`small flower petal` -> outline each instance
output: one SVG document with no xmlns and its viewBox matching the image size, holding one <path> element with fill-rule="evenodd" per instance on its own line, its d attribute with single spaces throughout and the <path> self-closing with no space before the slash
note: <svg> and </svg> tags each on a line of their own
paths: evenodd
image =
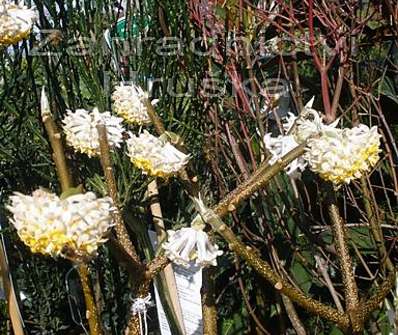
<svg viewBox="0 0 398 335">
<path fill-rule="evenodd" d="M 67 246 L 79 255 L 90 255 L 96 252 L 99 246 L 106 241 L 105 235 L 113 224 L 111 216 L 112 208 L 112 200 L 108 197 L 97 199 L 92 192 L 70 196 L 62 201 L 58 196 L 38 188 L 31 196 L 15 193 L 10 197 L 11 203 L 7 208 L 13 215 L 11 221 L 15 227 L 22 241 L 30 248 L 32 252 L 50 255 L 54 257 L 62 254 L 63 249 Z"/>
<path fill-rule="evenodd" d="M 188 266 L 192 261 L 196 260 L 196 264 L 201 266 L 216 265 L 216 258 L 222 254 L 217 245 L 212 244 L 209 239 L 207 234 L 203 230 L 189 227 L 190 228 L 182 228 L 176 231 L 169 231 L 169 239 L 161 246 L 165 251 L 165 255 L 172 261 L 177 264 L 184 266 Z"/>
<path fill-rule="evenodd" d="M 168 142 L 151 135 L 149 132 L 145 131 L 137 136 L 133 135 L 127 140 L 128 154 L 133 164 L 138 168 L 142 170 L 149 175 L 167 178 L 181 170 L 188 162 L 189 156 L 181 152 Z"/>
<path fill-rule="evenodd" d="M 21 4 L 19 5 L 12 3 L 4 3 L 0 5 L 0 44 L 7 45 L 15 44 L 23 39 L 28 37 L 31 32 L 33 25 L 37 18 L 37 14 L 33 9 L 29 9 Z"/>
<path fill-rule="evenodd" d="M 127 122 L 132 124 L 143 125 L 149 124 L 151 120 L 147 112 L 147 108 L 145 105 L 145 100 L 148 99 L 148 94 L 143 91 L 139 86 L 133 85 L 121 85 L 116 87 L 112 95 L 113 105 L 113 109 L 116 114 L 121 117 Z"/>
<path fill-rule="evenodd" d="M 286 136 L 280 135 L 278 137 L 274 137 L 269 133 L 264 136 L 264 142 L 266 147 L 272 155 L 269 161 L 269 164 L 274 164 L 285 155 L 299 145 L 291 134 Z M 307 165 L 307 163 L 303 157 L 299 157 L 290 163 L 285 169 L 287 174 L 293 177 L 297 177 L 300 172 L 304 171 Z"/>
<path fill-rule="evenodd" d="M 86 154 L 90 157 L 98 155 L 100 153 L 98 132 L 96 128 L 98 124 L 102 124 L 106 125 L 108 141 L 111 148 L 119 147 L 123 139 L 123 135 L 124 129 L 122 125 L 122 119 L 111 115 L 109 112 L 100 113 L 97 108 L 94 108 L 92 112 L 82 109 L 77 109 L 75 112 L 68 110 L 67 114 L 63 120 L 63 128 L 66 138 L 67 143 L 77 151 Z"/>
<path fill-rule="evenodd" d="M 330 181 L 337 187 L 345 183 L 347 184 L 351 181 L 360 177 L 371 169 L 376 164 L 379 159 L 380 147 L 380 135 L 377 130 L 377 126 L 370 129 L 367 125 L 360 124 L 359 126 L 349 129 L 336 129 L 323 132 L 319 138 L 313 138 L 309 140 L 307 151 L 304 157 L 308 160 L 311 170 L 317 173 L 324 179 Z"/>
</svg>

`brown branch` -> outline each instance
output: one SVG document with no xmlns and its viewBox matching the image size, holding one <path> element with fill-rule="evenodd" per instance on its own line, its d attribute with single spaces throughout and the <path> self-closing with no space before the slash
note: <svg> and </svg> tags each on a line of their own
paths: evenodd
<svg viewBox="0 0 398 335">
<path fill-rule="evenodd" d="M 314 27 L 313 23 L 314 21 L 313 4 L 313 0 L 308 0 L 308 23 L 310 38 L 310 49 L 313 57 L 314 63 L 320 74 L 321 80 L 321 90 L 324 108 L 325 113 L 328 122 L 332 122 L 335 119 L 335 115 L 332 115 L 329 92 L 328 76 L 327 72 L 328 70 L 328 66 L 325 66 L 321 61 L 317 52 L 315 48 L 315 42 Z"/>
<path fill-rule="evenodd" d="M 151 279 L 151 280 L 155 278 L 163 269 L 164 268 L 171 263 L 169 259 L 161 253 L 161 254 L 156 257 L 150 262 L 148 263 L 147 268 L 147 272 L 146 277 Z"/>
<path fill-rule="evenodd" d="M 63 193 L 73 186 L 70 172 L 68 167 L 61 136 L 53 119 L 44 87 L 43 86 L 41 98 L 41 111 L 42 117 L 49 139 L 53 152 L 53 160 L 56 166 L 58 178 Z M 83 263 L 79 266 L 78 271 L 80 278 L 86 303 L 87 315 L 91 335 L 101 335 L 102 332 L 100 324 L 100 320 L 91 288 L 89 285 L 89 272 L 87 264 Z"/>
<path fill-rule="evenodd" d="M 360 304 L 364 307 L 362 311 L 365 319 L 369 317 L 372 312 L 377 309 L 384 300 L 385 298 L 391 291 L 394 287 L 396 283 L 396 272 L 394 271 L 389 273 L 389 275 L 385 281 L 380 285 L 374 295 L 367 300 Z"/>
<path fill-rule="evenodd" d="M 341 93 L 344 80 L 345 73 L 345 69 L 342 65 L 339 70 L 338 73 L 338 77 L 336 85 L 331 108 L 330 114 L 333 119 L 334 120 L 336 116 L 340 98 Z"/>
<path fill-rule="evenodd" d="M 361 177 L 361 189 L 363 194 L 362 198 L 369 223 L 370 230 L 371 232 L 378 251 L 381 263 L 386 265 L 389 272 L 394 271 L 394 266 L 389 257 L 387 251 L 385 247 L 384 241 L 383 234 L 380 223 L 377 219 L 375 215 L 374 210 L 370 202 L 370 198 L 369 189 L 365 177 Z"/>
<path fill-rule="evenodd" d="M 345 296 L 346 310 L 351 320 L 352 328 L 353 332 L 356 333 L 363 331 L 363 325 L 364 321 L 362 313 L 357 313 L 359 305 L 359 300 L 358 289 L 355 280 L 355 276 L 353 270 L 353 266 L 351 257 L 349 253 L 348 244 L 348 232 L 344 222 L 339 213 L 339 210 L 334 201 L 329 206 L 329 214 L 331 221 L 334 240 L 339 258 Z"/>
<path fill-rule="evenodd" d="M 44 124 L 50 143 L 53 153 L 52 157 L 55 164 L 59 182 L 63 192 L 70 188 L 72 184 L 72 180 L 65 156 L 62 142 L 62 138 L 60 133 L 52 117 L 51 111 L 44 87 L 43 87 L 42 91 L 41 100 L 41 112 L 42 120 Z"/>
<path fill-rule="evenodd" d="M 144 264 L 136 262 L 121 244 L 117 238 L 111 237 L 108 241 L 108 245 L 111 252 L 113 256 L 117 259 L 118 263 L 124 267 L 129 273 L 136 283 L 143 279 L 145 275 L 146 267 Z"/>
<path fill-rule="evenodd" d="M 302 155 L 305 151 L 305 144 L 302 144 L 291 151 L 274 164 L 270 166 L 265 162 L 262 163 L 253 175 L 229 194 L 212 209 L 219 217 L 223 217 L 230 212 L 234 211 L 240 203 L 249 198 L 254 193 L 258 191 L 266 185 L 268 181 L 285 168 L 292 161 Z"/>
<path fill-rule="evenodd" d="M 117 189 L 116 182 L 113 172 L 109 146 L 106 129 L 105 125 L 99 124 L 97 127 L 99 138 L 101 156 L 100 157 L 103 170 L 109 194 L 112 199 L 115 209 L 113 212 L 113 217 L 115 224 L 115 229 L 117 237 L 121 244 L 127 252 L 136 263 L 140 263 L 140 261 L 134 246 L 131 241 L 127 230 L 125 226 L 123 218 L 121 212 L 121 206 L 119 200 Z"/>
<path fill-rule="evenodd" d="M 87 315 L 89 326 L 90 331 L 90 335 L 101 335 L 102 333 L 100 322 L 98 314 L 97 309 L 90 284 L 89 273 L 88 268 L 86 264 L 80 264 L 77 268 L 79 275 L 81 283 L 88 315 Z"/>
<path fill-rule="evenodd" d="M 3 244 L 3 238 L 0 233 L 0 282 L 2 281 L 5 294 L 5 300 L 7 303 L 7 308 L 9 317 L 14 335 L 25 335 L 24 328 L 24 324 L 17 297 L 14 287 L 9 267 L 7 260 L 6 247 L 4 242 Z"/>
<path fill-rule="evenodd" d="M 155 108 L 153 106 L 149 100 L 150 99 L 146 99 L 145 104 L 147 111 L 148 115 L 150 118 L 152 123 L 155 128 L 155 129 L 158 134 L 158 135 L 162 135 L 165 131 L 165 129 L 163 123 L 161 119 L 156 112 Z"/>
<path fill-rule="evenodd" d="M 125 333 L 127 335 L 142 335 L 140 331 L 140 319 L 138 314 L 134 315 L 131 313 Z M 140 282 L 140 284 L 136 293 L 135 298 L 145 298 L 148 294 L 150 286 L 150 282 L 146 280 Z"/>
<path fill-rule="evenodd" d="M 113 171 L 106 128 L 104 124 L 98 124 L 97 128 L 99 139 L 101 156 L 100 157 L 103 170 L 108 189 L 108 192 L 113 201 L 113 205 L 115 209 L 113 212 L 113 217 L 115 224 L 115 229 L 118 240 L 126 252 L 131 258 L 132 262 L 135 262 L 134 267 L 139 268 L 141 264 L 140 260 L 134 246 L 131 241 L 121 213 L 121 206 L 119 200 L 116 183 L 116 180 Z M 128 325 L 128 335 L 140 335 L 139 317 L 138 315 L 131 315 Z M 149 283 L 144 278 L 140 280 L 137 280 L 135 284 L 138 286 L 136 297 L 144 298 L 148 294 L 149 288 Z M 138 275 L 142 276 L 145 274 L 144 269 L 143 272 Z"/>
<path fill-rule="evenodd" d="M 274 288 L 308 311 L 316 315 L 318 315 L 328 320 L 337 324 L 342 330 L 348 330 L 350 325 L 349 317 L 344 314 L 331 307 L 321 303 L 307 296 L 295 288 L 288 282 L 275 273 L 269 263 L 261 259 L 250 247 L 246 246 L 240 241 L 237 238 L 231 229 L 226 226 L 213 211 L 213 215 L 205 217 L 205 221 L 229 243 L 229 248 L 248 263 L 256 271 L 274 286 Z"/>
<path fill-rule="evenodd" d="M 203 335 L 217 335 L 217 310 L 215 302 L 215 289 L 214 276 L 215 272 L 214 267 L 211 267 L 203 269 L 202 274 L 202 286 L 201 291 L 202 301 Z"/>
<path fill-rule="evenodd" d="M 293 304 L 290 299 L 286 296 L 282 294 L 281 297 L 282 297 L 282 301 L 285 307 L 285 309 L 290 320 L 297 334 L 298 335 L 306 335 L 306 331 L 304 326 L 301 321 Z"/>
</svg>

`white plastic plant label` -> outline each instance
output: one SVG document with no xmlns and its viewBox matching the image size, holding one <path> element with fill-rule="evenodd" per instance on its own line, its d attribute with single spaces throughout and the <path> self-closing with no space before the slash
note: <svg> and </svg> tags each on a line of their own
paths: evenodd
<svg viewBox="0 0 398 335">
<path fill-rule="evenodd" d="M 203 331 L 201 299 L 202 272 L 200 268 L 194 265 L 194 264 L 187 268 L 173 264 L 174 273 L 175 277 L 178 296 L 181 306 L 186 335 L 202 335 Z M 169 325 L 155 284 L 155 296 L 161 334 L 164 335 L 173 335 L 170 330 Z M 156 246 L 156 233 L 150 230 L 149 233 L 152 244 Z"/>
</svg>

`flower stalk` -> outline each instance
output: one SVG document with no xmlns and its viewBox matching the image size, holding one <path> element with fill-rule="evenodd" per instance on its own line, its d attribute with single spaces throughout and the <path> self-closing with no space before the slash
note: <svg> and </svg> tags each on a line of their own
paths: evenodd
<svg viewBox="0 0 398 335">
<path fill-rule="evenodd" d="M 60 182 L 61 190 L 64 191 L 70 188 L 72 184 L 72 180 L 66 160 L 63 147 L 61 135 L 52 117 L 51 111 L 48 99 L 46 95 L 44 87 L 43 86 L 41 97 L 41 112 L 42 120 L 44 124 L 50 143 L 52 150 L 53 150 L 52 157 L 55 164 L 59 182 Z"/>
<path fill-rule="evenodd" d="M 53 153 L 52 157 L 55 164 L 62 192 L 66 191 L 72 187 L 72 178 L 67 163 L 60 133 L 52 117 L 51 111 L 44 87 L 43 86 L 41 98 L 41 107 L 42 119 L 45 126 Z M 80 263 L 78 271 L 82 286 L 86 304 L 87 313 L 87 317 L 90 329 L 90 335 L 102 335 L 102 330 L 93 293 L 89 285 L 89 271 L 87 265 L 84 263 Z"/>
<path fill-rule="evenodd" d="M 100 150 L 100 155 L 101 163 L 107 186 L 109 195 L 112 198 L 115 209 L 114 213 L 115 229 L 118 240 L 125 250 L 136 263 L 140 263 L 140 261 L 134 246 L 131 241 L 129 237 L 128 232 L 125 226 L 121 211 L 116 184 L 116 180 L 113 173 L 113 169 L 111 160 L 110 151 L 109 145 L 107 137 L 107 133 L 105 125 L 99 124 L 97 128 L 99 138 Z"/>
<path fill-rule="evenodd" d="M 346 310 L 351 320 L 352 332 L 357 333 L 363 331 L 363 324 L 364 322 L 362 313 L 358 313 L 359 301 L 359 297 L 357 285 L 355 281 L 355 276 L 353 270 L 353 266 L 351 257 L 349 253 L 348 242 L 348 232 L 345 223 L 340 215 L 339 210 L 336 204 L 333 201 L 329 206 L 329 214 L 331 221 L 333 234 L 340 265 L 343 283 L 346 307 Z"/>
<path fill-rule="evenodd" d="M 269 166 L 267 162 L 263 162 L 251 177 L 250 177 L 233 191 L 226 196 L 218 205 L 213 208 L 213 210 L 219 217 L 223 217 L 236 209 L 239 204 L 250 197 L 254 193 L 263 188 L 267 183 L 270 180 L 287 166 L 291 162 L 305 153 L 305 142 L 288 153 L 274 164 Z"/>
<path fill-rule="evenodd" d="M 87 317 L 90 331 L 90 335 L 101 335 L 102 332 L 95 302 L 90 285 L 90 281 L 89 272 L 88 268 L 86 264 L 79 264 L 77 268 L 81 283 L 86 305 L 87 311 Z"/>
<path fill-rule="evenodd" d="M 155 129 L 159 136 L 166 132 L 162 121 L 158 114 L 157 114 L 155 109 L 149 100 L 150 99 L 146 99 L 145 102 L 145 106 L 147 110 L 148 115 Z"/>
</svg>

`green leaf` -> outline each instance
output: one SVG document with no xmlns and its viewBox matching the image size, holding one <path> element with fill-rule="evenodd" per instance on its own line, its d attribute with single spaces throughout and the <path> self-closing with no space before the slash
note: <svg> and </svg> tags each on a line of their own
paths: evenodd
<svg viewBox="0 0 398 335">
<path fill-rule="evenodd" d="M 352 242 L 356 244 L 356 246 L 362 249 L 374 250 L 374 245 L 371 238 L 370 237 L 369 232 L 369 228 L 365 227 L 358 227 L 354 228 L 349 229 L 349 235 Z"/>
<path fill-rule="evenodd" d="M 304 268 L 302 264 L 296 261 L 295 260 L 290 269 L 290 270 L 296 282 L 302 290 L 306 293 L 308 293 L 312 285 L 312 278 L 310 273 L 308 272 L 306 268 Z"/>
<path fill-rule="evenodd" d="M 331 331 L 330 334 L 331 335 L 344 335 L 344 333 L 339 330 L 336 326 L 334 326 Z"/>
<path fill-rule="evenodd" d="M 384 74 L 380 81 L 378 89 L 378 93 L 386 96 L 398 104 L 398 100 L 397 95 L 394 84 L 391 78 L 388 77 Z"/>
</svg>

